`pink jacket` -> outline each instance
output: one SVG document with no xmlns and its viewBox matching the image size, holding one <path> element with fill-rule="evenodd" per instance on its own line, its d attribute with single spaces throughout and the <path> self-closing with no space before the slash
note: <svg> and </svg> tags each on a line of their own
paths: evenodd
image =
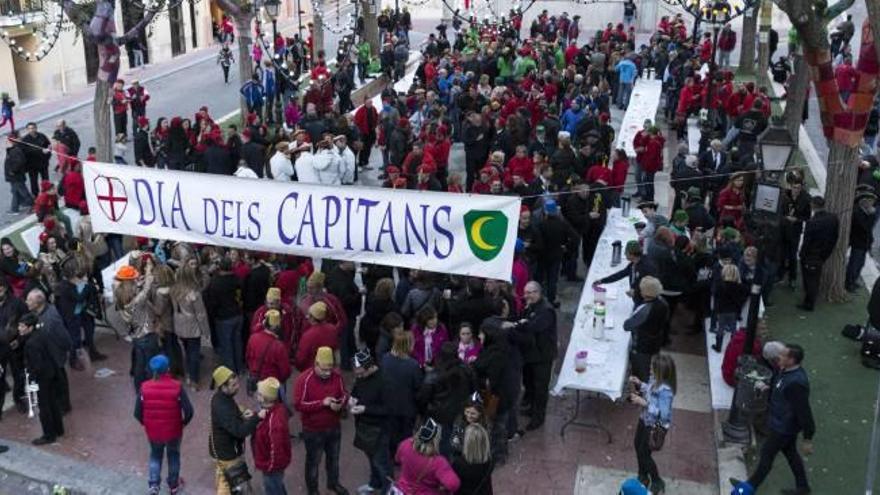
<svg viewBox="0 0 880 495">
<path fill-rule="evenodd" d="M 396 454 L 395 459 L 401 466 L 399 477 L 397 483 L 400 489 L 407 495 L 442 495 L 446 493 L 454 493 L 460 488 L 460 480 L 446 459 L 439 454 L 432 457 L 424 457 L 414 450 L 412 438 L 408 438 L 399 444 Z"/>
</svg>

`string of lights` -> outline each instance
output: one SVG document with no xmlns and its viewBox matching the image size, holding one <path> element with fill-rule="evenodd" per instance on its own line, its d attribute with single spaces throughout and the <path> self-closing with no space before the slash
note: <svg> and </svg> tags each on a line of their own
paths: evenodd
<svg viewBox="0 0 880 495">
<path fill-rule="evenodd" d="M 342 0 L 336 0 L 335 5 L 336 21 L 335 25 L 327 22 L 325 12 L 321 6 L 316 0 L 311 0 L 313 11 L 320 19 L 323 27 L 327 30 L 334 34 L 340 35 L 350 30 L 353 31 L 356 25 L 356 20 L 354 16 L 350 11 L 347 15 L 347 22 L 343 25 L 340 20 Z M 358 0 L 354 0 L 350 3 L 354 3 Z"/>
<path fill-rule="evenodd" d="M 0 30 L 0 38 L 10 49 L 13 54 L 28 62 L 38 62 L 49 54 L 57 42 L 62 28 L 63 12 L 59 6 L 55 6 L 55 12 L 50 12 L 48 8 L 20 14 L 21 27 L 31 31 L 30 36 L 38 41 L 34 42 L 27 40 L 16 39 L 27 35 L 19 35 L 4 28 Z M 28 47 L 32 43 L 36 43 L 36 47 Z M 10 13 L 10 17 L 14 16 Z"/>
</svg>

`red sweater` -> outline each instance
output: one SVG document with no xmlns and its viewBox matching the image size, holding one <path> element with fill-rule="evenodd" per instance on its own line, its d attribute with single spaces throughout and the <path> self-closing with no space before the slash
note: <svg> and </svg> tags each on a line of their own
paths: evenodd
<svg viewBox="0 0 880 495">
<path fill-rule="evenodd" d="M 329 406 L 325 406 L 323 402 L 326 397 L 332 397 L 345 402 L 348 396 L 341 373 L 334 369 L 329 378 L 323 379 L 316 375 L 314 367 L 299 374 L 295 381 L 293 395 L 293 401 L 295 409 L 300 412 L 301 421 L 304 430 L 314 432 L 327 431 L 339 428 L 340 424 L 339 413 L 332 410 Z"/>
<path fill-rule="evenodd" d="M 277 337 L 268 331 L 261 331 L 250 336 L 246 349 L 246 360 L 249 372 L 260 380 L 270 377 L 274 377 L 283 383 L 291 376 L 288 347 Z"/>
<path fill-rule="evenodd" d="M 514 156 L 510 159 L 504 172 L 504 184 L 507 188 L 511 188 L 513 184 L 513 176 L 518 175 L 523 178 L 524 182 L 531 183 L 534 179 L 534 164 L 531 158 Z"/>
<path fill-rule="evenodd" d="M 294 361 L 296 368 L 300 370 L 307 370 L 314 366 L 314 359 L 318 348 L 325 346 L 330 347 L 335 350 L 339 348 L 339 340 L 340 328 L 338 324 L 335 326 L 329 323 L 320 323 L 312 326 L 305 330 L 298 344 Z"/>
<path fill-rule="evenodd" d="M 72 208 L 78 208 L 81 202 L 85 200 L 84 189 L 84 182 L 81 172 L 69 171 L 64 176 L 62 180 L 62 186 L 64 193 L 65 206 Z"/>
<path fill-rule="evenodd" d="M 256 430 L 252 437 L 252 447 L 255 466 L 257 470 L 267 473 L 273 473 L 282 471 L 288 467 L 292 458 L 290 435 L 288 424 L 288 412 L 283 402 L 278 401 L 268 410 L 265 418 L 259 422 Z"/>
</svg>

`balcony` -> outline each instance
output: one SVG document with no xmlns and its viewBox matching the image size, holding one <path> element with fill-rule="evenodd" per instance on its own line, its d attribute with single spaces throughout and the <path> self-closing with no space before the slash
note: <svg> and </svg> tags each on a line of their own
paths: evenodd
<svg viewBox="0 0 880 495">
<path fill-rule="evenodd" d="M 0 0 L 0 27 L 6 28 L 25 27 L 34 23 L 44 22 L 46 19 L 46 13 L 43 9 L 43 0 Z"/>
</svg>

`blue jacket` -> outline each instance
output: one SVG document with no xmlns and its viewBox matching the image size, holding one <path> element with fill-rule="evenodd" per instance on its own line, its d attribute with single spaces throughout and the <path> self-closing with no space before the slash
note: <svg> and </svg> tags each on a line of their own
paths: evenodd
<svg viewBox="0 0 880 495">
<path fill-rule="evenodd" d="M 655 388 L 653 377 L 647 384 L 643 383 L 641 389 L 643 397 L 647 400 L 648 404 L 642 411 L 640 417 L 643 423 L 648 426 L 653 425 L 658 422 L 665 428 L 669 428 L 671 424 L 672 408 L 674 393 L 670 387 L 664 383 Z"/>
<path fill-rule="evenodd" d="M 811 439 L 815 431 L 815 425 L 809 402 L 809 384 L 807 375 L 801 366 L 796 368 L 779 373 L 774 379 L 769 402 L 769 428 L 774 432 L 785 435 L 796 435 L 803 430 L 805 439 Z"/>
<path fill-rule="evenodd" d="M 634 62 L 625 58 L 618 62 L 615 69 L 618 73 L 620 83 L 630 84 L 634 82 L 637 74 L 637 68 Z"/>
<path fill-rule="evenodd" d="M 242 95 L 249 106 L 257 106 L 262 105 L 264 96 L 264 90 L 260 83 L 252 80 L 245 83 L 240 90 L 240 94 Z"/>
<path fill-rule="evenodd" d="M 573 137 L 577 127 L 580 122 L 584 118 L 586 114 L 585 110 L 581 109 L 576 112 L 570 107 L 563 115 L 561 120 L 562 130 L 569 132 Z"/>
<path fill-rule="evenodd" d="M 264 70 L 262 83 L 264 92 L 267 98 L 272 98 L 276 91 L 276 76 L 274 70 Z"/>
</svg>

